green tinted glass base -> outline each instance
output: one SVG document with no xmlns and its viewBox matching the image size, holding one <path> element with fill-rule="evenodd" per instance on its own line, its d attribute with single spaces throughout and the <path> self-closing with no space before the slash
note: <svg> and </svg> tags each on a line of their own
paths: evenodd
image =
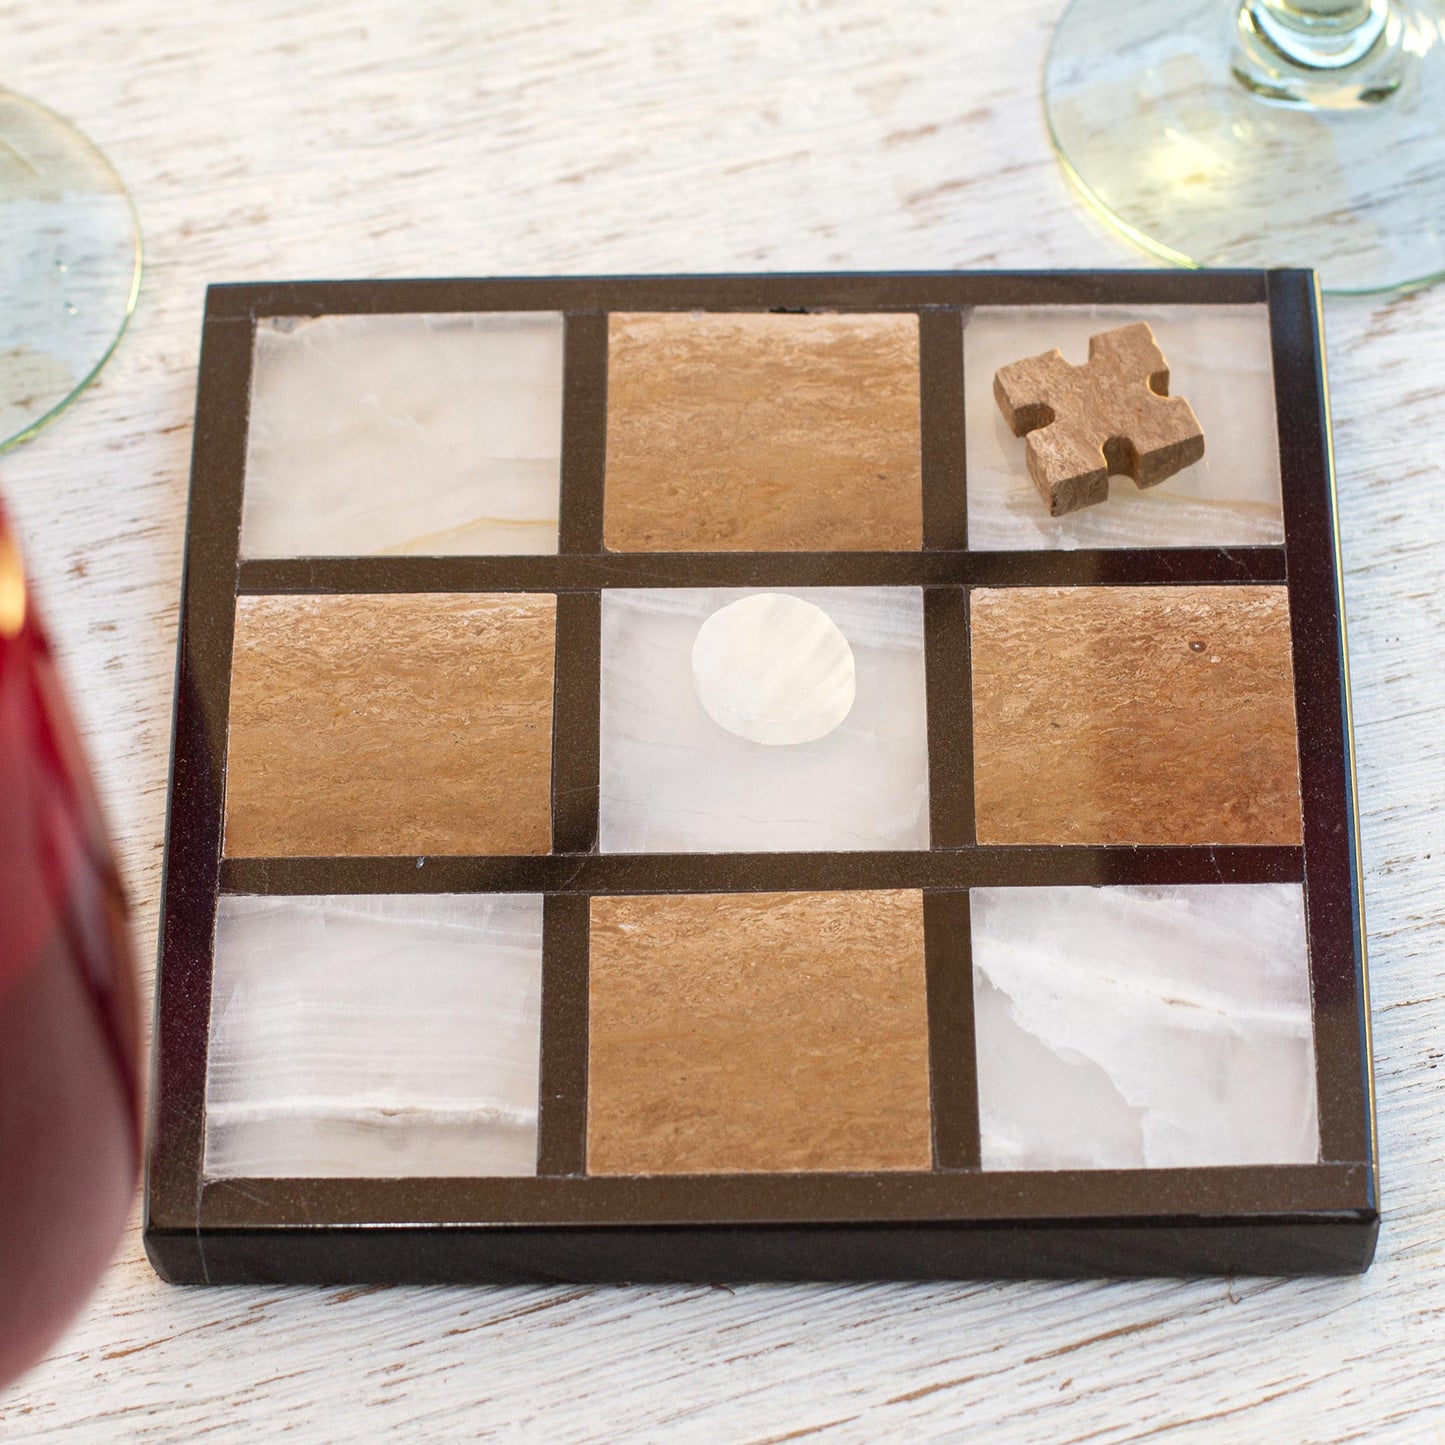
<svg viewBox="0 0 1445 1445">
<path fill-rule="evenodd" d="M 59 414 L 87 386 L 114 349 L 136 304 L 141 272 L 141 238 L 135 210 L 121 180 L 102 154 L 68 122 L 26 98 L 0 91 L 0 451 L 26 439 Z"/>
</svg>

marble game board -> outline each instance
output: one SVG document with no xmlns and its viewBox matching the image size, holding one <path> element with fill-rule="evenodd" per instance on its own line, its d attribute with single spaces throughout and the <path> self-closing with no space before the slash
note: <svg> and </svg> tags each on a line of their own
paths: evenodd
<svg viewBox="0 0 1445 1445">
<path fill-rule="evenodd" d="M 297 283 L 212 288 L 201 360 L 168 838 L 145 1240 L 159 1272 L 174 1281 L 855 1278 L 935 1275 L 1351 1271 L 1368 1265 L 1378 1224 L 1367 1015 L 1331 466 L 1317 301 L 1308 272 L 1153 272 Z M 1080 361 L 1093 333 L 1147 321 L 1206 437 L 1204 458 L 1147 490 L 1115 477 L 1106 502 L 1052 518 L 992 394 L 997 369 L 1055 346 Z"/>
</svg>

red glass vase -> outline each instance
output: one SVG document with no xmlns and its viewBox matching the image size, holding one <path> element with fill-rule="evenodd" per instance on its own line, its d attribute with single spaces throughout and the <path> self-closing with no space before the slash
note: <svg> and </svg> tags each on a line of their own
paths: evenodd
<svg viewBox="0 0 1445 1445">
<path fill-rule="evenodd" d="M 140 1157 L 139 1046 L 135 973 L 124 899 L 89 773 L 59 682 L 50 648 L 27 590 L 18 548 L 0 510 L 0 1386 L 43 1355 L 87 1297 L 115 1250 L 132 1202 Z"/>
</svg>

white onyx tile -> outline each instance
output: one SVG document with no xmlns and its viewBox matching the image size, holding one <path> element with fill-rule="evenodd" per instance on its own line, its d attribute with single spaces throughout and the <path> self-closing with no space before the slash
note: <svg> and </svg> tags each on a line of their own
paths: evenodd
<svg viewBox="0 0 1445 1445">
<path fill-rule="evenodd" d="M 1270 331 L 1266 306 L 1265 305 L 978 307 L 966 316 L 964 330 L 968 543 L 973 550 L 1262 545 L 1283 543 L 1283 522 Z M 1071 364 L 1086 361 L 1090 335 L 1138 321 L 1149 323 L 1170 367 L 1170 393 L 1188 399 L 1205 433 L 1205 457 L 1157 486 L 1141 490 L 1127 477 L 1111 477 L 1108 501 L 1052 519 L 1027 473 L 1024 439 L 1013 436 L 993 396 L 993 379 L 999 367 L 1058 347 Z"/>
<path fill-rule="evenodd" d="M 854 663 L 854 698 L 846 716 L 823 737 L 777 746 L 740 736 L 713 720 L 699 699 L 693 673 L 693 648 L 705 622 L 724 607 L 764 589 L 609 590 L 603 594 L 599 824 L 601 851 L 621 853 L 925 849 L 929 846 L 927 730 L 921 592 L 920 588 L 789 588 L 786 594 L 820 607 L 846 640 Z"/>
<path fill-rule="evenodd" d="M 215 941 L 207 1086 L 204 1172 L 210 1177 L 337 1177 L 510 1176 L 536 1173 L 540 1024 L 542 901 L 538 895 L 416 895 L 280 897 L 222 896 Z"/>
<path fill-rule="evenodd" d="M 253 365 L 241 542 L 242 557 L 405 554 L 428 555 L 556 553 L 557 547 L 563 368 L 563 319 L 558 313 L 348 314 L 259 321 Z"/>
<path fill-rule="evenodd" d="M 970 893 L 982 1164 L 987 1171 L 1316 1163 L 1319 1146 L 1311 1007 L 1302 889 L 1295 884 L 989 888 Z"/>
</svg>

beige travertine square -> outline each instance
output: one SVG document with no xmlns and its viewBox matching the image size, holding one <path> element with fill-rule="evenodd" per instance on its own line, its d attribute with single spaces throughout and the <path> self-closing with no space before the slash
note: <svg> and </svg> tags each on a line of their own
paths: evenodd
<svg viewBox="0 0 1445 1445">
<path fill-rule="evenodd" d="M 556 599 L 549 595 L 384 594 L 341 596 L 243 596 L 237 601 L 226 781 L 225 852 L 231 856 L 545 854 L 551 847 L 551 757 Z"/>
<path fill-rule="evenodd" d="M 932 1161 L 922 895 L 914 890 L 860 892 L 600 897 L 591 900 L 587 1169 L 593 1174 L 928 1170 Z"/>
<path fill-rule="evenodd" d="M 1283 586 L 1189 586 L 1029 588 L 973 591 L 971 598 L 975 805 L 978 842 L 989 844 L 1205 845 L 1210 844 L 1299 845 L 1301 812 L 1288 598 Z"/>
<path fill-rule="evenodd" d="M 632 313 L 610 316 L 604 544 L 613 551 L 917 550 L 923 545 L 918 317 L 911 314 Z"/>
<path fill-rule="evenodd" d="M 376 1178 L 534 1175 L 537 1171 L 543 900 L 539 894 L 352 894 L 292 896 L 221 895 L 217 903 L 206 1070 L 204 1173 L 211 1178 Z"/>
</svg>

